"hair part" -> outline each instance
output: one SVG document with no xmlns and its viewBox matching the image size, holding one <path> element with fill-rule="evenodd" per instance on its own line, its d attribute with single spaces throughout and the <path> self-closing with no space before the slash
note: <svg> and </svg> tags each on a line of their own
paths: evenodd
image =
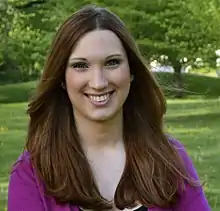
<svg viewBox="0 0 220 211">
<path fill-rule="evenodd" d="M 113 31 L 120 39 L 127 54 L 131 73 L 135 78 L 131 85 L 130 92 L 124 106 L 124 139 L 126 151 L 126 165 L 121 179 L 118 185 L 114 198 L 116 206 L 120 209 L 134 205 L 137 200 L 147 207 L 156 206 L 163 207 L 167 207 L 175 204 L 178 196 L 178 188 L 184 186 L 184 181 L 193 184 L 178 153 L 163 132 L 163 116 L 166 111 L 166 102 L 158 84 L 144 63 L 140 53 L 132 37 L 121 20 L 115 15 L 106 9 L 89 6 L 78 11 L 65 21 L 58 31 L 52 44 L 51 50 L 46 61 L 44 70 L 36 91 L 35 95 L 29 104 L 27 112 L 30 117 L 26 147 L 30 154 L 33 165 L 35 167 L 39 177 L 44 182 L 46 193 L 50 196 L 54 197 L 58 203 L 70 203 L 81 206 L 87 209 L 98 210 L 108 209 L 112 207 L 111 203 L 102 197 L 98 189 L 90 166 L 81 146 L 74 119 L 73 114 L 72 106 L 66 91 L 61 85 L 65 80 L 65 72 L 68 59 L 74 47 L 79 39 L 88 32 L 97 29 Z"/>
</svg>

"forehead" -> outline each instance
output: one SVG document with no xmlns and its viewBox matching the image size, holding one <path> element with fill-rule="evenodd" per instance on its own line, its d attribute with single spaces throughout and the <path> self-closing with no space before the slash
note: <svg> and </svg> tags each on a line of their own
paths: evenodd
<svg viewBox="0 0 220 211">
<path fill-rule="evenodd" d="M 113 32 L 108 30 L 97 30 L 86 33 L 78 42 L 77 42 L 74 48 L 70 57 L 70 58 L 75 57 L 81 57 L 90 59 L 98 57 L 100 58 L 109 56 L 111 54 L 120 54 L 124 55 L 126 54 L 122 44 L 120 40 L 117 35 Z"/>
</svg>

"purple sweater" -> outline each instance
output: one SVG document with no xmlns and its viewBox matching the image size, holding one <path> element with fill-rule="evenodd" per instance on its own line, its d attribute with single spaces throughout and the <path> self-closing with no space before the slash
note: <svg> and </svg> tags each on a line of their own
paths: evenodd
<svg viewBox="0 0 220 211">
<path fill-rule="evenodd" d="M 79 211 L 79 208 L 76 206 L 71 206 L 67 204 L 63 206 L 58 205 L 54 199 L 54 198 L 45 195 L 43 185 L 39 183 L 35 171 L 31 165 L 28 152 L 26 152 L 19 157 L 19 161 L 14 170 L 10 176 L 9 186 L 8 193 L 8 211 Z M 186 189 L 180 193 L 179 200 L 175 207 L 166 209 L 162 208 L 148 208 L 149 211 L 211 211 L 206 198 L 202 188 L 198 187 L 194 188 L 188 185 Z M 176 141 L 175 142 L 175 146 L 177 147 L 180 154 L 190 174 L 193 178 L 198 179 L 198 176 L 194 167 L 191 160 L 187 154 L 182 144 Z"/>
</svg>

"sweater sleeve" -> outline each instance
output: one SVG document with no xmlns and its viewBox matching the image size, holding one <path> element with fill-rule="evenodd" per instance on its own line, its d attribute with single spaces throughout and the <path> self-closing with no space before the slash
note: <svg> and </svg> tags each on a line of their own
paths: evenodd
<svg viewBox="0 0 220 211">
<path fill-rule="evenodd" d="M 16 163 L 12 172 L 10 176 L 9 182 L 8 193 L 8 211 L 47 211 L 46 207 L 45 207 L 39 190 L 39 186 L 35 177 L 32 166 L 29 160 L 23 155 L 22 154 L 22 158 L 19 159 Z"/>
<path fill-rule="evenodd" d="M 177 211 L 197 211 L 195 210 L 204 211 L 211 211 L 211 209 L 209 205 L 204 192 L 202 186 L 193 187 L 188 184 L 186 184 L 186 188 L 180 192 L 180 197 L 176 207 L 174 210 Z M 178 142 L 176 142 L 176 146 L 185 165 L 186 165 L 186 169 L 191 177 L 195 180 L 199 181 L 199 177 L 195 168 L 192 161 L 186 151 L 183 145 Z"/>
</svg>

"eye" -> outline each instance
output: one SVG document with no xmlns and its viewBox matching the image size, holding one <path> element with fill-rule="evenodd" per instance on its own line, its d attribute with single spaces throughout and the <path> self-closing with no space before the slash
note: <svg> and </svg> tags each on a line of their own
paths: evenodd
<svg viewBox="0 0 220 211">
<path fill-rule="evenodd" d="M 78 62 L 76 63 L 70 64 L 71 67 L 75 69 L 87 69 L 89 67 L 88 64 L 87 64 L 83 62 Z"/>
<path fill-rule="evenodd" d="M 111 68 L 112 67 L 116 67 L 120 65 L 121 61 L 122 60 L 116 59 L 112 59 L 108 61 L 107 61 L 105 65 L 106 66 Z"/>
</svg>

